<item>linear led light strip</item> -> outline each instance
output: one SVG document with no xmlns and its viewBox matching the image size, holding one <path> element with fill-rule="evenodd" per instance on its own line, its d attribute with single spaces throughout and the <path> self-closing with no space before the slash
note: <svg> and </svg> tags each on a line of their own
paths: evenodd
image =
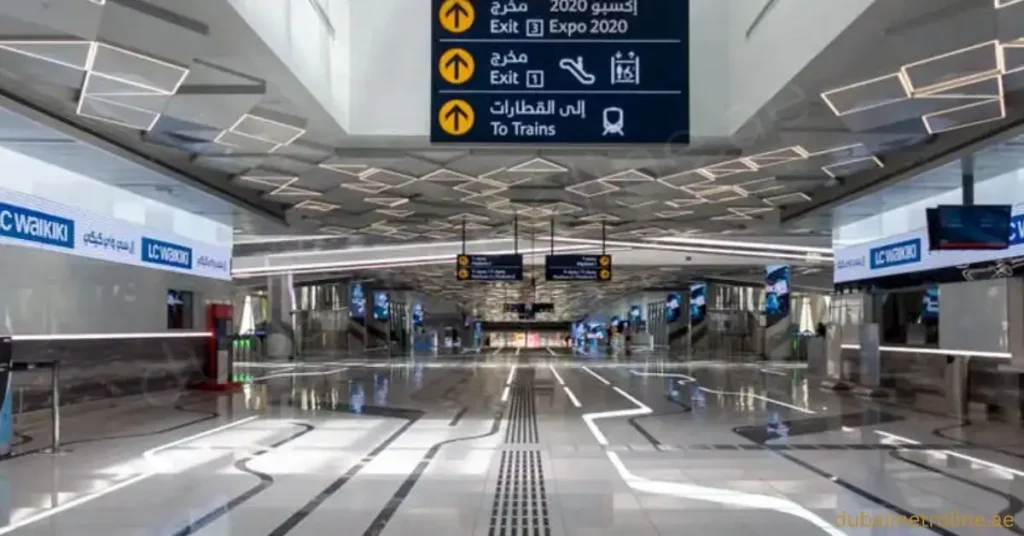
<svg viewBox="0 0 1024 536">
<path fill-rule="evenodd" d="M 281 266 L 272 266 L 249 268 L 241 268 L 233 270 L 232 275 L 261 274 L 273 272 L 303 270 L 354 267 L 365 267 L 377 265 L 381 265 L 383 261 L 389 264 L 410 263 L 420 263 L 434 261 L 444 261 L 451 262 L 453 254 L 421 256 L 392 259 L 373 259 L 354 261 L 304 264 Z M 564 246 L 557 249 L 563 251 L 577 251 L 594 249 L 593 245 L 585 246 Z M 536 248 L 527 250 L 519 250 L 518 254 L 529 255 L 548 252 L 550 248 Z M 513 250 L 493 251 L 485 253 L 489 255 L 500 255 L 517 253 Z"/>
<path fill-rule="evenodd" d="M 565 383 L 564 380 L 557 370 L 553 365 L 549 365 L 549 368 L 556 380 L 563 389 L 572 404 L 578 408 L 582 406 L 579 400 Z M 547 348 L 554 355 L 558 355 L 551 351 L 550 347 Z"/>
<path fill-rule="evenodd" d="M 370 247 L 350 248 L 330 250 L 303 251 L 280 253 L 271 253 L 266 255 L 267 258 L 276 257 L 290 257 L 323 255 L 335 252 L 353 253 L 362 252 L 379 252 L 395 250 L 423 249 L 424 244 L 400 244 L 396 245 L 383 247 Z M 476 245 L 493 244 L 512 243 L 513 239 L 504 238 L 502 239 L 487 239 L 470 241 L 465 243 L 468 249 Z M 453 247 L 460 247 L 464 244 L 460 241 L 449 241 L 445 242 L 432 242 L 428 245 L 432 248 Z M 336 238 L 336 235 L 331 235 L 332 238 Z"/>
<path fill-rule="evenodd" d="M 986 468 L 991 469 L 1011 475 L 1020 477 L 1024 477 L 1024 472 L 1005 466 L 999 464 L 960 453 L 948 449 L 939 451 L 942 455 L 958 458 Z M 885 431 L 875 430 L 875 433 L 897 443 L 920 445 L 919 441 L 914 440 Z"/>
<path fill-rule="evenodd" d="M 310 240 L 308 241 L 335 239 L 346 238 L 342 236 L 330 234 L 324 235 L 301 235 L 289 236 L 271 237 L 255 239 L 236 239 L 232 241 L 234 245 L 269 244 L 302 241 Z"/>
<path fill-rule="evenodd" d="M 717 240 L 711 239 L 701 239 L 681 237 L 658 237 L 646 239 L 650 241 L 707 246 L 730 247 L 742 247 L 756 249 L 803 253 L 815 253 L 827 255 L 831 255 L 833 252 L 832 248 L 811 247 L 777 244 L 771 244 L 751 242 Z"/>
<path fill-rule="evenodd" d="M 628 242 L 622 241 L 611 241 L 605 240 L 604 245 L 631 247 L 639 249 L 649 249 L 684 252 L 742 256 L 751 257 L 764 257 L 808 261 L 825 261 L 832 262 L 832 258 L 826 258 L 818 254 L 809 254 L 803 255 L 773 251 L 764 251 L 706 248 L 702 247 L 669 245 L 665 244 Z M 589 244 L 600 247 L 603 241 L 592 239 L 570 238 L 559 237 L 558 240 L 571 243 Z"/>
<path fill-rule="evenodd" d="M 213 334 L 209 332 L 179 332 L 169 331 L 167 332 L 133 333 L 94 333 L 72 334 L 41 334 L 11 335 L 12 341 L 51 341 L 100 340 L 155 339 L 160 338 L 209 338 Z"/>
<path fill-rule="evenodd" d="M 46 509 L 38 513 L 2 527 L 0 527 L 0 535 L 4 535 L 53 516 L 124 488 L 144 480 L 156 474 L 155 470 L 152 469 L 112 485 L 97 492 L 81 496 L 51 508 Z M 171 442 L 145 451 L 142 456 L 149 466 L 154 466 L 158 454 L 182 445 L 254 421 L 260 417 L 252 416 L 230 423 Z M 268 452 L 273 449 L 267 448 Z"/>
<path fill-rule="evenodd" d="M 268 272 L 263 272 L 256 274 L 242 274 L 234 275 L 235 278 L 240 279 L 282 274 L 302 275 L 307 274 L 334 273 L 367 270 L 380 270 L 407 267 L 414 267 L 438 265 L 448 265 L 451 261 L 450 256 L 446 256 L 442 259 L 430 261 L 414 261 L 385 263 L 369 265 L 343 266 L 335 268 L 320 268 L 300 270 L 294 270 L 286 268 Z M 569 250 L 584 253 L 591 251 L 597 252 L 596 248 L 575 249 L 571 247 L 560 247 L 559 251 Z M 628 248 L 618 248 L 616 249 L 607 249 L 605 253 L 628 251 Z"/>
<path fill-rule="evenodd" d="M 846 533 L 834 526 L 829 522 L 795 502 L 777 497 L 683 483 L 653 480 L 638 476 L 629 471 L 617 453 L 606 449 L 605 454 L 620 476 L 631 489 L 648 493 L 754 509 L 770 510 L 804 519 L 831 536 L 846 536 Z M 612 386 L 613 390 L 636 406 L 636 409 L 584 414 L 583 419 L 598 443 L 604 446 L 608 445 L 607 439 L 595 425 L 598 419 L 628 417 L 651 414 L 651 408 L 619 388 Z M 581 367 L 607 385 L 611 383 L 586 367 Z"/>
<path fill-rule="evenodd" d="M 251 379 L 253 382 L 266 380 L 281 377 L 295 377 L 318 376 L 326 376 L 340 373 L 347 370 L 347 367 L 342 367 L 328 370 L 312 371 L 301 372 L 299 371 L 288 371 L 275 373 Z"/>
<path fill-rule="evenodd" d="M 1012 354 L 1008 352 L 974 351 L 970 350 L 946 349 L 918 347 L 894 346 L 880 346 L 879 350 L 884 352 L 922 354 L 946 356 L 977 357 L 987 358 L 1008 359 L 1012 359 Z M 858 344 L 842 344 L 840 348 L 850 350 L 858 350 L 862 347 Z"/>
</svg>

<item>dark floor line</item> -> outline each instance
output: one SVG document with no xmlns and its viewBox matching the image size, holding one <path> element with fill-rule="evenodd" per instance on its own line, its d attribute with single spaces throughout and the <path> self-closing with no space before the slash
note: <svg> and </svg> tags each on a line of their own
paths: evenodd
<svg viewBox="0 0 1024 536">
<path fill-rule="evenodd" d="M 772 450 L 774 454 L 819 476 L 877 505 L 887 509 L 907 518 L 915 516 L 926 519 L 926 516 L 912 512 L 864 489 L 846 480 L 835 474 L 830 473 L 812 464 L 784 452 Z M 933 525 L 927 526 L 921 526 L 941 536 L 958 536 L 955 532 Z M 747 439 L 739 430 L 745 426 L 738 426 L 733 428 L 734 433 Z M 792 421 L 786 421 L 792 427 Z"/>
<path fill-rule="evenodd" d="M 692 407 L 679 402 L 683 409 L 669 412 L 662 412 L 654 413 L 632 417 L 626 421 L 632 427 L 650 443 L 653 447 L 659 447 L 664 444 L 637 421 L 641 419 L 680 415 L 692 412 Z"/>
<path fill-rule="evenodd" d="M 198 519 L 174 533 L 174 536 L 188 536 L 196 533 L 275 484 L 275 480 L 271 475 L 249 468 L 247 464 L 254 459 L 299 438 L 309 433 L 315 429 L 313 425 L 300 422 L 289 423 L 304 428 L 298 432 L 274 443 L 234 463 L 235 468 L 258 478 L 260 482 L 252 488 L 205 514 Z"/>
<path fill-rule="evenodd" d="M 927 514 L 915 513 L 872 493 L 818 467 L 785 453 L 774 451 L 775 454 L 826 479 L 851 492 L 880 506 L 907 518 L 916 516 L 920 519 L 927 519 Z M 922 524 L 921 526 L 941 536 L 958 536 L 956 532 L 934 525 L 929 526 Z"/>
<path fill-rule="evenodd" d="M 364 532 L 362 536 L 376 536 L 382 533 L 401 505 L 413 489 L 437 454 L 444 446 L 459 442 L 482 439 L 497 434 L 501 427 L 502 418 L 505 412 L 505 407 L 502 407 L 496 414 L 492 423 L 490 430 L 484 433 L 466 437 L 450 439 L 437 443 L 430 448 L 410 474 Z"/>
<path fill-rule="evenodd" d="M 674 400 L 670 397 L 666 395 L 666 399 L 672 403 L 681 407 L 683 409 L 664 412 L 657 412 L 636 416 L 628 419 L 627 423 L 650 443 L 653 447 L 658 448 L 664 444 L 644 427 L 636 421 L 642 419 L 678 415 L 692 412 L 693 408 L 684 402 Z M 619 387 L 629 393 L 630 389 Z M 614 381 L 611 385 L 615 385 Z"/>
<path fill-rule="evenodd" d="M 13 432 L 13 436 L 17 439 L 9 447 L 14 448 L 31 442 L 34 438 L 30 435 L 18 432 Z"/>
<path fill-rule="evenodd" d="M 457 425 L 468 411 L 468 407 L 462 406 L 456 413 L 449 422 L 447 426 L 453 427 Z"/>
<path fill-rule="evenodd" d="M 984 443 L 952 437 L 943 433 L 947 430 L 962 428 L 969 425 L 971 423 L 961 423 L 937 428 L 932 431 L 932 435 L 944 439 L 958 443 L 958 445 L 948 445 L 947 448 L 965 445 L 974 448 L 981 448 L 1019 459 L 1024 459 L 1024 454 L 1013 452 L 1000 447 L 995 446 Z"/>
<path fill-rule="evenodd" d="M 1010 516 L 1014 516 L 1022 510 L 1024 510 L 1024 501 L 1017 497 L 1011 494 L 1002 492 L 994 488 L 944 470 L 913 460 L 901 455 L 900 450 L 889 451 L 889 457 L 911 465 L 923 470 L 931 472 L 983 491 L 999 496 L 1007 501 L 1007 506 L 996 514 L 1003 518 Z M 1010 527 L 1005 527 L 1010 531 L 1020 535 L 1024 535 L 1024 530 L 1015 524 Z"/>
<path fill-rule="evenodd" d="M 176 404 L 173 408 L 178 411 L 189 413 L 199 413 L 207 416 L 192 420 L 159 430 L 130 434 L 114 435 L 80 439 L 64 442 L 60 446 L 67 447 L 90 443 L 128 439 L 145 438 L 176 431 L 218 418 L 222 415 L 217 412 L 187 408 L 180 404 Z M 19 452 L 0 455 L 0 463 L 25 456 L 42 453 L 50 450 L 50 444 Z M 11 447 L 28 443 L 30 441 L 19 441 Z M 31 440 L 32 436 L 15 433 L 21 437 L 26 437 Z"/>
<path fill-rule="evenodd" d="M 310 515 L 329 498 L 355 477 L 363 469 L 400 437 L 426 413 L 418 410 L 410 410 L 395 408 L 376 408 L 386 410 L 392 417 L 405 418 L 406 422 L 344 473 L 322 490 L 312 499 L 291 515 L 282 523 L 268 533 L 268 536 L 283 536 L 292 530 Z M 364 406 L 364 413 L 369 413 L 373 408 Z"/>
</svg>

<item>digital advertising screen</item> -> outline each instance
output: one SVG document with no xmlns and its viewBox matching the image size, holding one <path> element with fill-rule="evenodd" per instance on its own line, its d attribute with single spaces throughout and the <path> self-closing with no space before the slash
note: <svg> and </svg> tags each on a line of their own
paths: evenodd
<svg viewBox="0 0 1024 536">
<path fill-rule="evenodd" d="M 1009 247 L 1009 232 L 1012 209 L 1011 205 L 948 205 L 926 210 L 929 245 L 931 250 L 1003 250 Z"/>
<path fill-rule="evenodd" d="M 665 313 L 664 315 L 666 323 L 673 323 L 679 320 L 681 315 L 681 295 L 677 293 L 671 293 L 666 297 Z"/>
<path fill-rule="evenodd" d="M 926 290 L 922 302 L 922 309 L 921 318 L 925 320 L 934 320 L 939 318 L 939 290 L 937 286 L 935 287 L 931 287 Z"/>
<path fill-rule="evenodd" d="M 787 265 L 768 265 L 766 268 L 766 278 L 765 282 L 766 288 L 765 311 L 768 315 L 779 316 L 789 315 L 790 310 L 790 267 Z"/>
<path fill-rule="evenodd" d="M 366 297 L 364 288 L 361 283 L 354 283 L 349 285 L 349 293 L 350 297 L 349 304 L 349 317 L 356 319 L 364 319 L 366 315 Z"/>
<path fill-rule="evenodd" d="M 702 322 L 706 316 L 707 310 L 707 283 L 699 282 L 690 284 L 690 321 L 695 324 Z"/>
<path fill-rule="evenodd" d="M 411 318 L 414 326 L 419 326 L 423 325 L 424 319 L 424 309 L 422 303 L 415 303 L 412 307 Z"/>
<path fill-rule="evenodd" d="M 387 321 L 390 317 L 390 303 L 389 294 L 385 291 L 375 291 L 374 295 L 373 316 L 376 321 Z"/>
</svg>

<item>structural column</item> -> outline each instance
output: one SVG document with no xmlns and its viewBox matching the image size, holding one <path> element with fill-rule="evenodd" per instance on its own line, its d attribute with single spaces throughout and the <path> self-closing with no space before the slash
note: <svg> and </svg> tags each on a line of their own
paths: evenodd
<svg viewBox="0 0 1024 536">
<path fill-rule="evenodd" d="M 267 356 L 273 358 L 288 358 L 294 355 L 295 336 L 294 319 L 293 313 L 296 309 L 294 289 L 294 280 L 292 274 L 269 276 L 267 283 L 269 302 L 269 314 L 267 330 Z"/>
</svg>

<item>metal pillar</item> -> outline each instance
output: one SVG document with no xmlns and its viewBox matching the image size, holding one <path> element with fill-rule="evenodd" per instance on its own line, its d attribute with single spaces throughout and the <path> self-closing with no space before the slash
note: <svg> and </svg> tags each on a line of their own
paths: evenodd
<svg viewBox="0 0 1024 536">
<path fill-rule="evenodd" d="M 973 154 L 961 158 L 962 180 L 962 205 L 974 205 L 974 171 L 975 167 Z"/>
<path fill-rule="evenodd" d="M 293 313 L 296 308 L 293 289 L 294 281 L 292 274 L 283 274 L 269 277 L 267 283 L 269 302 L 268 334 L 266 338 L 267 344 L 266 352 L 270 357 L 281 358 L 289 358 L 293 356 L 293 349 L 295 333 L 293 318 Z"/>
</svg>

